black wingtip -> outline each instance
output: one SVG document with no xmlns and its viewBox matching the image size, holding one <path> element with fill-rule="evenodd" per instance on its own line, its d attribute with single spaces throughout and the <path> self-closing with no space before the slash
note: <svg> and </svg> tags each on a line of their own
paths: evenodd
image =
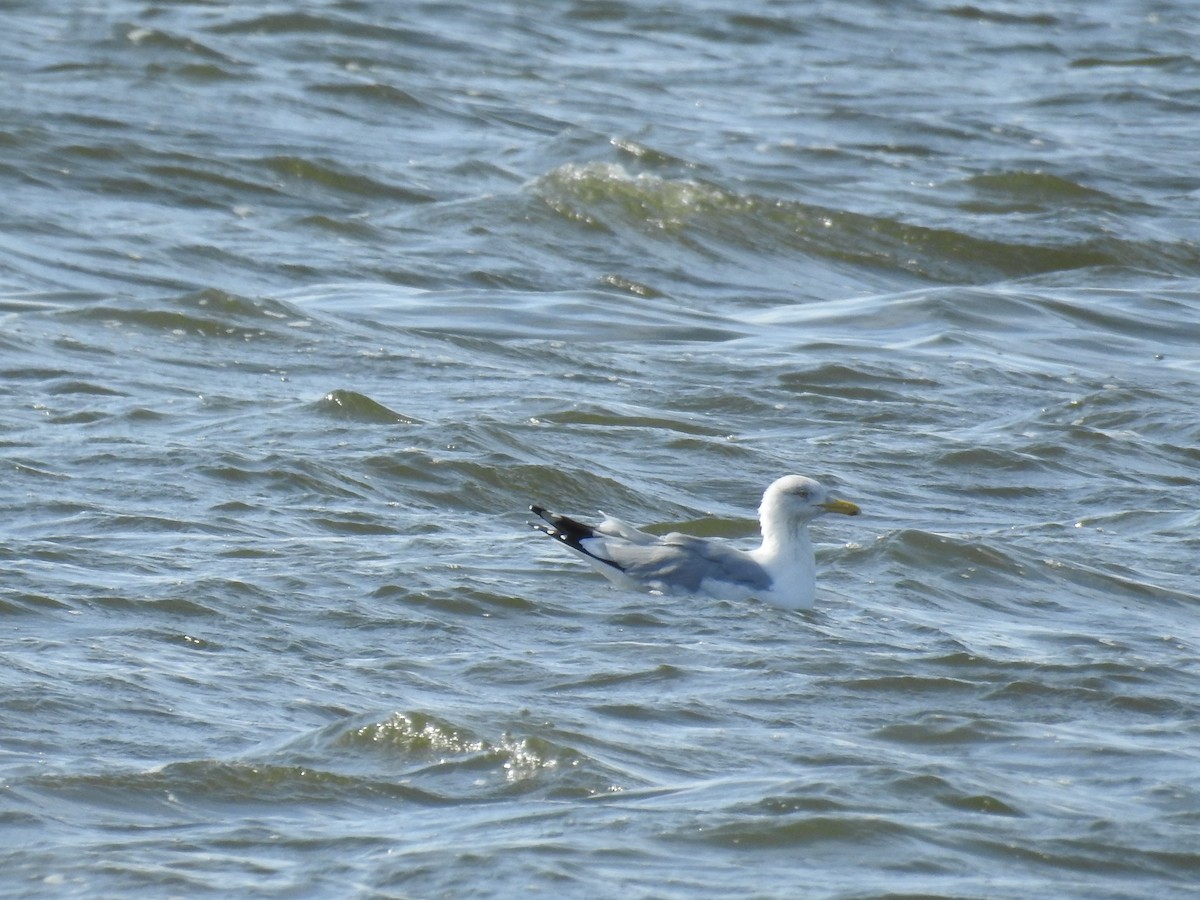
<svg viewBox="0 0 1200 900">
<path fill-rule="evenodd" d="M 566 516 L 549 511 L 542 507 L 535 504 L 530 506 L 530 511 L 545 521 L 546 525 L 539 523 L 530 523 L 532 527 L 562 541 L 575 549 L 587 553 L 580 545 L 580 541 L 593 537 L 594 532 L 592 527 Z"/>
<path fill-rule="evenodd" d="M 528 510 L 545 521 L 543 522 L 536 522 L 532 521 L 527 523 L 531 528 L 552 537 L 558 536 L 553 520 L 553 514 L 548 512 L 545 508 L 535 504 L 531 504 Z"/>
<path fill-rule="evenodd" d="M 582 541 L 595 537 L 595 532 L 593 527 L 566 516 L 551 512 L 535 504 L 531 504 L 529 510 L 544 520 L 545 524 L 541 522 L 532 522 L 528 523 L 532 528 L 553 538 L 574 550 L 592 559 L 621 571 L 624 571 L 618 564 L 609 559 L 595 554 L 582 545 Z"/>
</svg>

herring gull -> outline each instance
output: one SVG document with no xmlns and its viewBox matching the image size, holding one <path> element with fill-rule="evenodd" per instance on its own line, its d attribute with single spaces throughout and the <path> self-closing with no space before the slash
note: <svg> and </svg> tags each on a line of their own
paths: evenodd
<svg viewBox="0 0 1200 900">
<path fill-rule="evenodd" d="M 766 488 L 759 510 L 762 545 L 751 551 L 739 550 L 727 543 L 673 532 L 659 538 L 608 515 L 598 525 L 589 525 L 534 505 L 529 509 L 546 522 L 530 523 L 534 528 L 558 540 L 617 585 L 665 594 L 698 594 L 718 599 L 738 601 L 752 598 L 790 609 L 811 609 L 815 595 L 815 563 L 813 546 L 807 526 L 813 519 L 827 512 L 857 516 L 860 507 L 848 501 L 833 498 L 821 483 L 800 475 L 785 475 Z"/>
</svg>

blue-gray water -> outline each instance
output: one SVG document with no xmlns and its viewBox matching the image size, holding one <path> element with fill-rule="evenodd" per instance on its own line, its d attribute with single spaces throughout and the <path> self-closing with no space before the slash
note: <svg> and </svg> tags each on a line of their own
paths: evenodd
<svg viewBox="0 0 1200 900">
<path fill-rule="evenodd" d="M 1185 897 L 1200 883 L 1200 213 L 1200 11 L 1185 0 L 1078 4 L 758 0 L 235 4 L 6 3 L 0 57 L 0 449 L 0 894 L 5 896 L 422 897 Z M 751 542 L 761 488 L 787 471 L 822 477 L 865 515 L 818 523 L 819 597 L 813 613 L 620 593 L 525 525 L 528 503 Z"/>
</svg>

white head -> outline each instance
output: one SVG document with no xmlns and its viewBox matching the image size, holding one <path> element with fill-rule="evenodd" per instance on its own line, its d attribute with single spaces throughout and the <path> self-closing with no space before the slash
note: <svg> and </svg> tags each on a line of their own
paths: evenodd
<svg viewBox="0 0 1200 900">
<path fill-rule="evenodd" d="M 806 527 L 811 520 L 827 512 L 856 515 L 860 512 L 859 507 L 852 503 L 831 497 L 825 486 L 810 478 L 790 474 L 775 481 L 766 490 L 759 510 L 763 544 L 752 553 L 768 569 L 787 573 L 788 595 L 774 601 L 791 608 L 810 608 L 813 602 L 815 593 L 815 562 L 812 542 Z"/>
<path fill-rule="evenodd" d="M 765 533 L 769 527 L 789 526 L 793 529 L 802 526 L 823 513 L 832 512 L 847 515 L 857 515 L 860 511 L 858 505 L 831 497 L 827 489 L 814 479 L 797 475 L 788 475 L 776 480 L 765 491 L 759 511 Z"/>
</svg>

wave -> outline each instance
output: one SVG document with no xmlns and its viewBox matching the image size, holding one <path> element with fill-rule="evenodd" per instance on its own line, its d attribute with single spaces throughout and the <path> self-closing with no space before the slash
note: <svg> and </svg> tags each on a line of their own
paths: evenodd
<svg viewBox="0 0 1200 900">
<path fill-rule="evenodd" d="M 395 411 L 367 396 L 351 390 L 337 389 L 326 394 L 316 403 L 315 408 L 319 411 L 335 418 L 372 424 L 407 425 L 420 424 L 419 420 Z"/>
<path fill-rule="evenodd" d="M 617 163 L 565 164 L 534 181 L 533 190 L 556 213 L 585 227 L 611 233 L 634 232 L 661 241 L 678 243 L 703 255 L 734 258 L 745 252 L 775 256 L 799 253 L 855 266 L 913 275 L 932 282 L 985 283 L 1082 268 L 1150 266 L 1190 274 L 1200 273 L 1200 248 L 1190 242 L 1143 242 L 1103 233 L 1066 235 L 1054 243 L 1009 240 L 763 195 L 739 192 L 711 182 L 632 172 Z M 1034 172 L 974 176 L 966 184 L 992 203 L 993 211 L 1024 212 L 1051 211 L 1064 203 L 1092 205 L 1102 213 L 1122 204 L 1104 193 L 1061 177 Z"/>
<path fill-rule="evenodd" d="M 241 756 L 177 761 L 151 768 L 32 775 L 19 779 L 19 789 L 84 805 L 120 808 L 133 815 L 172 808 L 218 809 L 228 807 L 241 810 L 351 803 L 399 803 L 437 806 L 485 802 L 530 795 L 551 799 L 580 799 L 620 791 L 630 776 L 589 756 L 552 733 L 504 733 L 488 737 L 425 711 L 396 712 L 381 719 L 364 716 L 342 718 L 323 728 Z"/>
</svg>

